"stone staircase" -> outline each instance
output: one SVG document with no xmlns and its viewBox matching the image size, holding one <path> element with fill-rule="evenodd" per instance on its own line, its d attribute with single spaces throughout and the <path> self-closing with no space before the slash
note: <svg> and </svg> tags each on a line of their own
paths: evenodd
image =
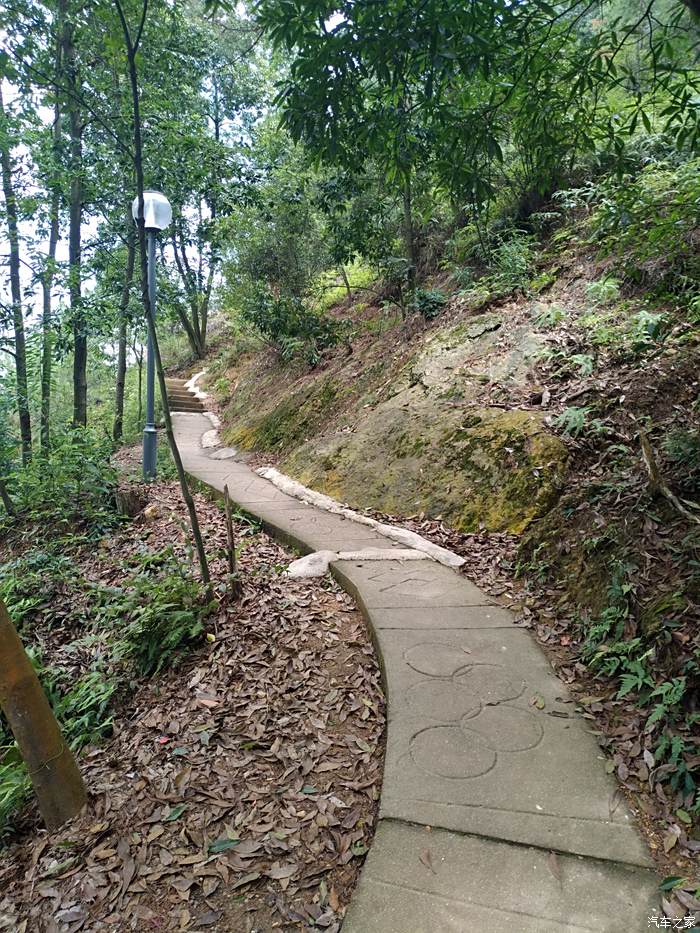
<svg viewBox="0 0 700 933">
<path fill-rule="evenodd" d="M 200 400 L 191 392 L 186 388 L 186 380 L 177 378 L 166 378 L 166 385 L 171 412 L 203 413 L 205 410 Z"/>
</svg>

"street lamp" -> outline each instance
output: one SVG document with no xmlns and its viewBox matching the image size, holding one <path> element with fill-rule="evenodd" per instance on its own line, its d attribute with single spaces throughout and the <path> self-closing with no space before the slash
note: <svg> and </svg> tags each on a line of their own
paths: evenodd
<svg viewBox="0 0 700 933">
<path fill-rule="evenodd" d="M 147 235 L 148 277 L 148 289 L 152 328 L 155 328 L 156 292 L 156 259 L 155 255 L 156 233 L 165 229 L 172 221 L 172 208 L 166 197 L 162 193 L 154 191 L 143 191 L 143 209 L 144 225 Z M 154 410 L 155 368 L 153 340 L 151 325 L 148 330 L 146 394 L 146 419 L 143 438 L 143 475 L 145 481 L 153 481 L 156 476 L 157 439 Z M 132 214 L 134 221 L 138 224 L 139 214 L 139 199 L 137 195 L 132 204 Z"/>
</svg>

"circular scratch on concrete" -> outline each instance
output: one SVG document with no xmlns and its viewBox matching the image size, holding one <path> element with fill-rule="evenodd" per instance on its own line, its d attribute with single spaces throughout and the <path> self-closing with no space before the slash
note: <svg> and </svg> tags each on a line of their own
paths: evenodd
<svg viewBox="0 0 700 933">
<path fill-rule="evenodd" d="M 453 678 L 455 685 L 465 689 L 479 697 L 484 705 L 493 705 L 514 699 L 521 695 L 525 687 L 524 682 L 511 680 L 504 668 L 499 665 L 485 664 L 476 664 L 466 666 L 456 671 Z"/>
<path fill-rule="evenodd" d="M 414 763 L 428 773 L 438 776 L 453 779 L 468 779 L 478 777 L 488 772 L 496 764 L 496 753 L 475 737 L 468 739 L 458 726 L 436 726 L 421 731 L 410 740 L 410 752 Z"/>
<path fill-rule="evenodd" d="M 455 686 L 448 681 L 440 680 L 427 680 L 414 685 L 407 690 L 406 697 L 409 707 L 415 712 L 428 718 L 446 723 L 452 722 L 456 723 L 477 715 L 481 709 L 481 703 L 478 697 L 461 688 Z"/>
<path fill-rule="evenodd" d="M 438 677 L 449 677 L 459 668 L 464 665 L 469 653 L 463 649 L 454 645 L 439 643 L 422 643 L 407 649 L 404 654 L 405 661 L 414 671 Z"/>
<path fill-rule="evenodd" d="M 461 725 L 467 735 L 477 734 L 492 748 L 500 752 L 517 752 L 535 748 L 543 738 L 543 727 L 534 715 L 528 711 L 505 705 L 483 707 L 479 714 L 474 717 L 468 715 L 462 720 Z"/>
</svg>

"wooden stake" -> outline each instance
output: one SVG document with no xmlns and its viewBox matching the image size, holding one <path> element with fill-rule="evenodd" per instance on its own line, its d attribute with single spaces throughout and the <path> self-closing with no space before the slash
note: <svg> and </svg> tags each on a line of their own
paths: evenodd
<svg viewBox="0 0 700 933">
<path fill-rule="evenodd" d="M 60 728 L 3 602 L 0 601 L 0 705 L 6 717 L 28 770 L 45 824 L 49 831 L 54 831 L 78 813 L 87 800 L 85 786 L 73 755 L 63 738 Z"/>
<path fill-rule="evenodd" d="M 233 522 L 231 508 L 231 502 L 228 487 L 228 485 L 224 485 L 224 499 L 226 522 L 228 545 L 228 558 L 232 592 L 234 596 L 240 595 L 241 585 L 238 579 Z"/>
<path fill-rule="evenodd" d="M 236 562 L 235 545 L 232 516 L 231 511 L 231 505 L 228 485 L 224 485 L 224 497 L 226 524 L 228 543 L 228 551 L 229 571 L 232 577 L 236 575 Z"/>
</svg>

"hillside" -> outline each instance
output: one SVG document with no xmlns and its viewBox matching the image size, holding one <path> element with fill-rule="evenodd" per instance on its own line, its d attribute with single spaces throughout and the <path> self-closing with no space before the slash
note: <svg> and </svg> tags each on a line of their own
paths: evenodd
<svg viewBox="0 0 700 933">
<path fill-rule="evenodd" d="M 352 324 L 346 343 L 325 352 L 317 366 L 284 362 L 273 349 L 224 337 L 207 364 L 206 381 L 217 400 L 224 440 L 256 465 L 271 463 L 303 483 L 359 509 L 382 512 L 466 556 L 465 572 L 522 612 L 563 679 L 586 706 L 625 791 L 634 800 L 644 799 L 651 845 L 669 870 L 694 875 L 690 857 L 700 844 L 684 830 L 695 802 L 693 734 L 699 697 L 697 626 L 699 533 L 692 502 L 698 498 L 698 327 L 679 306 L 654 300 L 645 289 L 624 284 L 612 260 L 600 258 L 581 238 L 568 234 L 545 244 L 530 268 L 528 281 L 490 297 L 484 286 L 460 290 L 441 272 L 428 284 L 447 298 L 433 320 L 403 323 L 396 309 L 381 303 L 383 285 L 375 284 L 375 298 L 356 305 L 344 299 L 330 313 Z M 642 455 L 642 437 L 648 440 L 651 462 Z"/>
</svg>

